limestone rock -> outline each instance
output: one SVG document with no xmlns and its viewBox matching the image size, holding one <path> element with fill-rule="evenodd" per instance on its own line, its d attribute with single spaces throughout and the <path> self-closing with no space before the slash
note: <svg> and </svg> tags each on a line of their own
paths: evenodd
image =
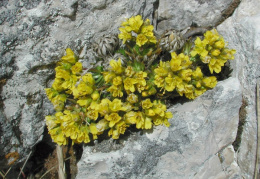
<svg viewBox="0 0 260 179">
<path fill-rule="evenodd" d="M 179 0 L 175 1 L 159 0 L 158 17 L 158 30 L 166 30 L 171 29 L 182 30 L 189 27 L 193 24 L 204 27 L 210 27 L 214 26 L 222 19 L 222 15 L 223 11 L 227 10 L 233 0 L 184 0 L 186 1 Z"/>
<path fill-rule="evenodd" d="M 104 142 L 98 143 L 93 146 L 85 146 L 82 158 L 78 164 L 78 173 L 77 178 L 80 179 L 88 176 L 91 178 L 133 178 L 190 178 L 213 178 L 216 176 L 221 176 L 227 178 L 235 175 L 239 175 L 239 169 L 235 168 L 230 172 L 226 172 L 230 169 L 234 161 L 234 152 L 231 148 L 231 158 L 229 154 L 229 148 L 225 148 L 233 143 L 235 139 L 242 97 L 239 81 L 235 78 L 231 78 L 219 83 L 214 89 L 207 92 L 193 101 L 187 103 L 175 105 L 169 109 L 175 116 L 168 121 L 172 124 L 169 128 L 163 126 L 158 126 L 150 131 L 145 131 L 142 135 L 138 133 L 131 134 L 123 140 L 119 141 L 120 144 L 111 144 L 120 146 L 117 150 L 109 147 L 108 143 Z M 110 148 L 110 151 L 103 152 L 102 148 Z M 218 157 L 220 152 L 223 158 Z"/>
<path fill-rule="evenodd" d="M 241 169 L 242 174 L 243 178 L 253 178 L 254 174 L 255 165 L 256 147 L 257 134 L 256 115 L 256 90 L 256 82 L 260 75 L 260 15 L 260 9 L 259 11 L 260 3 L 258 0 L 253 0 L 251 1 L 242 1 L 237 9 L 233 15 L 220 25 L 217 29 L 224 37 L 229 43 L 229 47 L 236 49 L 237 53 L 236 52 L 235 60 L 231 62 L 232 69 L 234 69 L 232 76 L 238 78 L 241 84 L 243 93 L 243 97 L 247 104 L 246 109 L 246 117 L 241 139 L 241 144 L 237 154 L 238 164 Z"/>
</svg>

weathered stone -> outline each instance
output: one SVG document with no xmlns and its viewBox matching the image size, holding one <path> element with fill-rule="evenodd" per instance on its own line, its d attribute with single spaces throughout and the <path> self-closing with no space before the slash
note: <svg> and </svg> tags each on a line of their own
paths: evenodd
<svg viewBox="0 0 260 179">
<path fill-rule="evenodd" d="M 189 27 L 193 24 L 204 27 L 214 27 L 222 18 L 222 12 L 226 10 L 232 2 L 232 0 L 209 0 L 205 1 L 197 0 L 187 0 L 183 1 L 181 0 L 175 1 L 159 0 L 158 17 L 158 30 L 162 31 L 170 29 L 182 30 Z"/>
<path fill-rule="evenodd" d="M 243 97 L 248 105 L 245 107 L 246 113 L 246 122 L 243 128 L 241 144 L 237 154 L 238 164 L 241 169 L 242 174 L 243 178 L 253 178 L 254 174 L 255 167 L 256 147 L 257 134 L 256 115 L 256 90 L 256 82 L 260 75 L 260 24 L 260 12 L 259 8 L 260 6 L 260 2 L 256 0 L 249 1 L 242 1 L 232 17 L 229 18 L 224 22 L 217 28 L 218 30 L 224 37 L 229 43 L 229 47 L 236 49 L 237 53 L 235 57 L 235 60 L 231 62 L 231 64 L 233 71 L 233 76 L 238 78 L 241 84 L 243 93 Z"/>
<path fill-rule="evenodd" d="M 219 83 L 216 88 L 207 92 L 202 96 L 191 102 L 176 105 L 168 109 L 174 113 L 174 117 L 170 121 L 171 125 L 168 129 L 164 126 L 158 126 L 150 131 L 145 131 L 143 135 L 136 133 L 127 137 L 121 144 L 122 148 L 110 151 L 105 153 L 98 150 L 98 148 L 104 148 L 108 147 L 107 143 L 103 144 L 103 142 L 90 146 L 85 146 L 82 158 L 78 164 L 78 174 L 77 178 L 83 178 L 88 175 L 91 178 L 172 178 L 190 178 L 195 176 L 197 178 L 208 178 L 216 176 L 223 176 L 226 178 L 234 174 L 225 171 L 218 156 L 219 151 L 226 157 L 225 162 L 226 168 L 231 167 L 233 160 L 226 156 L 225 147 L 231 144 L 235 140 L 238 123 L 239 113 L 239 109 L 241 105 L 241 95 L 240 84 L 236 78 L 231 78 Z"/>
</svg>

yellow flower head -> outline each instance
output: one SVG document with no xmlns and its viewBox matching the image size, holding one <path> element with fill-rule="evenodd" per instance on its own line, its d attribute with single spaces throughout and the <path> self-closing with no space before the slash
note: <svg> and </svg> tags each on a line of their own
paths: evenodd
<svg viewBox="0 0 260 179">
<path fill-rule="evenodd" d="M 197 39 L 195 41 L 195 46 L 193 50 L 192 52 L 191 50 L 191 56 L 193 57 L 197 55 L 198 54 L 203 57 L 207 56 L 208 55 L 208 51 L 206 50 L 206 46 L 208 43 L 208 42 L 204 40 L 202 42 L 201 40 L 198 36 Z"/>
<path fill-rule="evenodd" d="M 122 117 L 117 114 L 119 113 L 112 113 L 110 114 L 105 116 L 105 118 L 108 122 L 109 120 L 109 127 L 112 128 L 116 123 L 120 121 Z"/>
<path fill-rule="evenodd" d="M 61 59 L 62 61 L 72 63 L 70 64 L 75 64 L 76 62 L 76 58 L 73 51 L 69 48 L 67 48 L 66 51 L 66 56 L 63 56 Z"/>
<path fill-rule="evenodd" d="M 109 105 L 109 107 L 110 111 L 115 112 L 121 111 L 125 111 L 128 109 L 124 106 L 122 105 L 124 105 L 121 100 L 116 98 L 116 99 L 113 100 Z"/>
<path fill-rule="evenodd" d="M 128 78 L 125 78 L 123 82 L 124 82 L 124 86 L 125 90 L 128 90 L 132 92 L 135 92 L 135 86 L 134 86 L 138 81 L 136 79 L 127 77 Z"/>
<path fill-rule="evenodd" d="M 197 67 L 195 71 L 193 71 L 192 76 L 193 79 L 197 80 L 203 78 L 203 74 L 200 67 Z"/>
<path fill-rule="evenodd" d="M 77 74 L 81 72 L 82 70 L 82 63 L 78 62 L 77 61 L 75 65 L 71 67 L 71 70 L 73 74 Z"/>
<path fill-rule="evenodd" d="M 112 68 L 111 69 L 114 73 L 115 71 L 115 74 L 119 75 L 123 72 L 123 68 L 121 64 L 121 60 L 119 57 L 118 61 L 112 60 L 110 61 L 110 65 Z"/>
<path fill-rule="evenodd" d="M 153 106 L 153 102 L 152 104 L 149 98 L 145 100 L 144 100 L 141 102 L 143 110 L 144 109 L 148 109 L 152 107 Z"/>
<path fill-rule="evenodd" d="M 101 133 L 107 129 L 108 129 L 108 121 L 104 119 L 100 120 L 96 125 L 96 126 L 98 133 Z"/>
<path fill-rule="evenodd" d="M 125 70 L 125 75 L 128 77 L 132 77 L 135 73 L 135 71 L 134 71 L 132 66 L 127 66 L 127 68 Z"/>
<path fill-rule="evenodd" d="M 125 44 L 125 42 L 132 39 L 132 34 L 130 33 L 131 31 L 130 29 L 130 32 L 128 31 L 124 28 L 119 28 L 120 32 L 121 32 L 118 36 L 118 38 L 123 40 L 123 44 Z"/>
<path fill-rule="evenodd" d="M 129 18 L 128 22 L 130 27 L 132 28 L 130 29 L 136 33 L 138 33 L 140 29 L 140 28 L 143 24 L 142 16 L 140 15 L 139 15 Z"/>
<path fill-rule="evenodd" d="M 111 105 L 111 101 L 109 99 L 105 98 L 106 99 L 102 99 L 100 103 L 97 105 L 97 109 L 96 110 L 102 115 L 100 116 L 104 116 L 108 114 L 109 114 L 110 111 L 109 106 Z"/>
<path fill-rule="evenodd" d="M 136 44 L 140 47 L 147 43 L 148 41 L 147 37 L 143 34 L 139 34 L 136 39 Z"/>
<path fill-rule="evenodd" d="M 83 77 L 82 75 L 82 80 L 89 86 L 93 86 L 95 83 L 95 81 L 91 73 L 86 73 Z"/>
<path fill-rule="evenodd" d="M 110 86 L 107 90 L 107 92 L 111 93 L 113 97 L 122 97 L 123 96 L 122 87 L 121 86 L 117 86 L 114 85 Z"/>
<path fill-rule="evenodd" d="M 215 76 L 210 76 L 212 77 L 207 77 L 202 80 L 203 84 L 203 86 L 210 88 L 214 88 L 216 86 L 217 82 L 217 80 Z"/>
<path fill-rule="evenodd" d="M 124 116 L 124 118 L 127 124 L 135 124 L 136 122 L 136 115 L 137 113 L 133 111 L 131 111 L 127 112 Z"/>
<path fill-rule="evenodd" d="M 133 93 L 129 93 L 131 94 L 128 94 L 127 101 L 128 101 L 132 104 L 139 102 L 138 101 L 138 96 Z"/>
<path fill-rule="evenodd" d="M 113 81 L 113 85 L 117 86 L 122 84 L 122 77 L 120 76 L 118 76 L 114 78 Z"/>
</svg>

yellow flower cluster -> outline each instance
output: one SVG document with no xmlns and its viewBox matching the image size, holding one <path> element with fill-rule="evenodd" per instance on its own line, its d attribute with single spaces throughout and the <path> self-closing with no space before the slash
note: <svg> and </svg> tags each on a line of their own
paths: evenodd
<svg viewBox="0 0 260 179">
<path fill-rule="evenodd" d="M 225 47 L 225 41 L 215 30 L 205 32 L 203 41 L 197 37 L 193 50 L 184 50 L 184 53 L 171 52 L 173 53 L 163 52 L 159 45 L 156 45 L 157 41 L 153 32 L 153 27 L 148 19 L 144 21 L 140 15 L 137 15 L 128 19 L 121 24 L 119 37 L 124 43 L 130 43 L 117 51 L 124 56 L 124 66 L 120 58 L 110 61 L 110 66 L 105 72 L 102 67 L 91 68 L 88 73 L 83 74 L 82 65 L 71 49 L 66 49 L 66 53 L 57 64 L 55 78 L 51 88 L 45 89 L 48 98 L 52 103 L 57 113 L 45 117 L 49 133 L 54 142 L 60 145 L 64 145 L 68 144 L 68 139 L 72 140 L 72 144 L 77 143 L 87 143 L 98 138 L 103 132 L 114 139 L 118 139 L 130 126 L 134 126 L 138 129 L 151 129 L 153 126 L 160 125 L 170 126 L 169 119 L 173 116 L 171 112 L 167 112 L 166 106 L 161 99 L 172 92 L 190 99 L 194 99 L 202 94 L 207 90 L 215 87 L 218 79 L 214 76 L 206 76 L 209 72 L 202 71 L 207 64 L 211 73 L 215 72 L 219 73 L 222 67 L 227 60 L 234 58 L 235 50 L 231 50 Z M 168 58 L 163 61 L 158 59 L 162 58 Z"/>
<path fill-rule="evenodd" d="M 217 83 L 217 80 L 215 76 L 209 77 L 204 77 L 204 76 L 199 66 L 194 70 L 191 69 L 192 62 L 190 61 L 189 57 L 182 53 L 178 55 L 174 52 L 171 52 L 171 61 L 164 61 L 166 62 L 160 61 L 159 67 L 155 68 L 154 71 L 155 72 L 154 83 L 157 87 L 169 92 L 176 90 L 181 97 L 184 93 L 188 99 L 194 99 L 204 93 L 207 89 L 215 87 Z"/>
<path fill-rule="evenodd" d="M 118 35 L 119 39 L 122 39 L 124 44 L 128 41 L 135 41 L 138 46 L 140 47 L 150 42 L 151 43 L 156 44 L 157 41 L 155 36 L 154 35 L 153 31 L 154 27 L 151 24 L 149 19 L 147 19 L 144 21 L 140 15 L 138 15 L 128 19 L 121 24 L 122 27 L 119 28 L 119 31 L 122 32 Z"/>
<path fill-rule="evenodd" d="M 212 75 L 213 71 L 219 73 L 221 72 L 221 68 L 227 61 L 228 60 L 234 59 L 234 55 L 236 51 L 233 49 L 229 49 L 224 46 L 226 46 L 223 37 L 220 36 L 216 30 L 216 29 L 211 30 L 213 31 L 208 31 L 204 34 L 204 38 L 202 41 L 198 36 L 195 42 L 195 46 L 192 52 L 191 51 L 191 56 L 194 57 L 198 55 L 203 63 L 208 64 L 209 69 Z"/>
</svg>

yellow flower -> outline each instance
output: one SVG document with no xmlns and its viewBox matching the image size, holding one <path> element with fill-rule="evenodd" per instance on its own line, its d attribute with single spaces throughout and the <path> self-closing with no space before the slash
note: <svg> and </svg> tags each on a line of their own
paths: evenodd
<svg viewBox="0 0 260 179">
<path fill-rule="evenodd" d="M 59 94 L 55 89 L 51 88 L 46 88 L 44 89 L 49 100 L 51 101 L 53 97 L 54 97 Z"/>
<path fill-rule="evenodd" d="M 164 87 L 164 82 L 165 78 L 158 75 L 155 75 L 154 82 L 155 85 L 160 88 L 160 87 Z"/>
<path fill-rule="evenodd" d="M 123 44 L 125 44 L 125 42 L 132 39 L 132 34 L 129 32 L 124 28 L 119 28 L 120 32 L 121 32 L 118 36 L 118 38 L 123 40 Z"/>
<path fill-rule="evenodd" d="M 171 57 L 170 66 L 172 71 L 174 72 L 178 71 L 182 69 L 181 65 L 181 61 L 182 62 L 180 57 L 179 59 L 177 55 L 174 51 L 172 54 L 171 52 L 172 59 Z"/>
<path fill-rule="evenodd" d="M 69 79 L 71 74 L 70 73 L 69 71 L 64 69 L 60 66 L 59 66 L 55 68 L 56 74 L 56 78 L 61 78 L 67 80 Z"/>
<path fill-rule="evenodd" d="M 185 69 L 187 70 L 182 70 L 179 72 L 179 76 L 185 81 L 188 82 L 191 80 L 192 70 L 190 69 Z"/>
<path fill-rule="evenodd" d="M 145 124 L 145 120 L 144 115 L 142 112 L 138 111 L 137 113 L 136 111 L 136 128 L 138 129 L 143 128 L 144 124 Z"/>
<path fill-rule="evenodd" d="M 215 57 L 220 55 L 221 52 L 219 51 L 221 50 L 215 49 L 211 52 L 211 55 L 215 56 Z"/>
<path fill-rule="evenodd" d="M 153 124 L 152 121 L 152 119 L 146 116 L 145 119 L 143 128 L 146 129 L 151 129 Z"/>
<path fill-rule="evenodd" d="M 118 61 L 112 60 L 110 61 L 110 65 L 112 68 L 111 69 L 114 73 L 115 71 L 115 74 L 119 75 L 123 72 L 123 68 L 121 64 L 121 60 L 119 57 Z"/>
<path fill-rule="evenodd" d="M 198 54 L 203 57 L 207 56 L 208 55 L 208 51 L 206 50 L 206 46 L 208 43 L 208 42 L 203 40 L 202 42 L 201 40 L 198 36 L 197 39 L 195 41 L 195 46 L 193 50 L 192 52 L 191 50 L 191 56 L 193 57 L 197 55 Z"/>
<path fill-rule="evenodd" d="M 130 29 L 136 33 L 138 33 L 140 29 L 140 28 L 143 24 L 142 16 L 140 15 L 139 15 L 129 18 L 128 22 L 130 27 L 132 28 Z"/>
<path fill-rule="evenodd" d="M 61 85 L 64 89 L 69 89 L 69 92 L 67 93 L 71 94 L 73 92 L 71 90 L 74 88 L 77 81 L 77 76 L 75 75 L 71 75 L 69 79 L 64 81 Z"/>
<path fill-rule="evenodd" d="M 125 90 L 128 90 L 132 92 L 135 92 L 135 88 L 134 83 L 135 85 L 138 81 L 136 79 L 127 77 L 128 78 L 125 78 L 123 82 L 124 82 L 124 86 Z"/>
<path fill-rule="evenodd" d="M 127 66 L 127 68 L 125 70 L 125 75 L 128 77 L 132 77 L 135 73 L 132 66 Z"/>
<path fill-rule="evenodd" d="M 115 112 L 121 111 L 125 111 L 128 109 L 124 106 L 123 105 L 123 104 L 121 100 L 116 98 L 116 99 L 113 100 L 109 105 L 109 107 L 110 111 Z"/>
<path fill-rule="evenodd" d="M 121 76 L 118 76 L 114 78 L 113 81 L 113 85 L 117 86 L 122 84 L 122 80 Z"/>
<path fill-rule="evenodd" d="M 213 76 L 209 77 L 203 78 L 202 83 L 203 81 L 203 86 L 210 88 L 214 88 L 216 86 L 217 82 L 217 80 L 215 76 Z"/>
<path fill-rule="evenodd" d="M 147 99 L 142 101 L 141 104 L 143 109 L 148 109 L 152 107 L 153 106 L 153 102 L 152 104 L 149 98 Z"/>
<path fill-rule="evenodd" d="M 45 117 L 46 121 L 46 124 L 48 128 L 48 130 L 50 130 L 56 127 L 57 125 L 58 124 L 54 121 L 56 121 L 56 117 L 54 116 L 49 116 L 51 115 Z"/>
<path fill-rule="evenodd" d="M 218 49 L 223 49 L 225 46 L 225 42 L 223 38 L 222 38 L 213 45 Z"/>
<path fill-rule="evenodd" d="M 81 72 L 82 70 L 82 63 L 78 62 L 77 61 L 75 65 L 71 67 L 71 70 L 73 74 L 77 74 Z"/>
<path fill-rule="evenodd" d="M 136 112 L 132 111 L 127 112 L 124 116 L 124 118 L 127 124 L 135 124 L 136 122 Z"/>
<path fill-rule="evenodd" d="M 154 112 L 158 115 L 162 117 L 165 115 L 166 107 L 166 105 L 162 104 L 161 101 L 158 100 L 154 100 L 153 102 L 154 108 Z"/>
<path fill-rule="evenodd" d="M 223 64 L 227 61 L 226 60 L 218 59 L 213 58 L 213 60 L 212 58 L 209 64 L 208 64 L 210 72 L 211 72 L 212 75 L 213 71 L 217 73 L 220 73 L 221 71 L 221 67 L 225 65 Z"/>
<path fill-rule="evenodd" d="M 95 79 L 94 81 L 93 77 L 91 73 L 86 73 L 83 77 L 82 75 L 82 79 L 87 85 L 92 86 L 95 84 Z"/>
<path fill-rule="evenodd" d="M 107 128 L 108 130 L 108 122 L 104 119 L 103 119 L 99 121 L 96 125 L 97 130 L 99 134 L 103 133 L 103 130 L 104 132 Z"/>
<path fill-rule="evenodd" d="M 203 74 L 200 67 L 197 67 L 195 71 L 192 72 L 192 78 L 196 80 L 202 79 L 203 78 Z"/>
<path fill-rule="evenodd" d="M 97 109 L 96 110 L 102 115 L 100 116 L 104 116 L 108 114 L 109 114 L 110 109 L 109 108 L 110 104 L 111 106 L 111 101 L 109 99 L 105 98 L 106 99 L 102 99 L 100 103 L 97 105 Z"/>
<path fill-rule="evenodd" d="M 115 79 L 116 75 L 114 72 L 109 72 L 105 71 L 104 73 L 103 71 L 103 76 L 106 83 L 108 83 L 113 80 L 114 77 Z"/>
<path fill-rule="evenodd" d="M 146 81 L 147 80 L 143 79 L 147 77 L 147 73 L 142 71 L 138 71 L 140 72 L 137 72 L 134 76 L 138 83 L 138 84 L 142 84 L 140 85 L 145 86 L 146 85 Z"/>
<path fill-rule="evenodd" d="M 189 67 L 192 63 L 189 59 L 190 58 L 182 53 L 178 55 L 174 52 L 173 53 L 172 51 L 171 56 L 172 57 L 170 63 L 171 70 L 175 72 L 175 71 L 179 71 L 181 69 L 185 69 Z"/>
<path fill-rule="evenodd" d="M 93 88 L 87 85 L 85 82 L 81 81 L 77 87 L 78 88 L 74 88 L 73 90 L 73 94 L 74 98 L 78 98 L 80 96 L 89 95 L 93 92 Z"/>
<path fill-rule="evenodd" d="M 63 91 L 64 89 L 62 86 L 62 85 L 64 82 L 64 80 L 60 78 L 55 78 L 53 84 L 52 83 L 52 88 L 59 92 Z"/>
<path fill-rule="evenodd" d="M 82 98 L 78 100 L 77 99 L 77 103 L 81 106 L 88 107 L 91 103 L 92 99 L 89 97 L 84 97 L 86 98 Z"/>
<path fill-rule="evenodd" d="M 100 95 L 98 91 L 94 91 L 91 95 L 91 98 L 95 101 L 97 101 L 100 97 Z"/>
<path fill-rule="evenodd" d="M 136 44 L 140 47 L 146 43 L 147 41 L 148 43 L 148 40 L 145 35 L 141 34 L 139 34 L 136 39 Z"/>
<path fill-rule="evenodd" d="M 162 76 L 166 76 L 164 77 L 168 76 L 169 72 L 168 67 L 169 69 L 169 63 L 167 62 L 160 61 L 160 63 L 159 67 L 157 67 L 154 71 L 157 75 Z"/>
<path fill-rule="evenodd" d="M 208 44 L 212 46 L 214 45 L 216 41 L 220 39 L 220 37 L 217 31 L 216 30 L 216 29 L 211 30 L 213 31 L 208 31 L 204 34 L 205 40 L 205 42 L 206 40 Z"/>
<path fill-rule="evenodd" d="M 165 90 L 169 91 L 170 92 L 174 90 L 176 86 L 176 83 L 175 78 L 170 77 L 166 77 L 165 80 L 165 87 L 164 85 Z"/>
<path fill-rule="evenodd" d="M 55 110 L 58 111 L 62 111 L 64 107 L 64 104 L 67 98 L 68 97 L 64 94 L 60 94 L 58 95 L 53 98 L 52 99 L 51 101 L 53 105 Z"/>
<path fill-rule="evenodd" d="M 122 87 L 121 86 L 117 86 L 113 85 L 111 86 L 107 89 L 108 90 L 106 91 L 111 93 L 113 97 L 122 97 L 123 96 Z"/>
<path fill-rule="evenodd" d="M 66 51 L 66 56 L 64 56 L 60 59 L 63 60 L 65 62 L 70 62 L 68 63 L 75 64 L 76 63 L 76 59 L 73 51 L 69 48 L 67 48 Z"/>
<path fill-rule="evenodd" d="M 127 101 L 128 101 L 132 104 L 139 102 L 138 101 L 138 96 L 133 93 L 129 93 L 131 94 L 128 94 Z"/>
<path fill-rule="evenodd" d="M 105 118 L 108 122 L 109 120 L 109 127 L 112 128 L 116 123 L 120 121 L 122 117 L 117 114 L 119 113 L 112 113 L 108 115 L 105 115 Z"/>
<path fill-rule="evenodd" d="M 98 116 L 98 111 L 94 110 L 88 110 L 86 116 L 87 114 L 87 117 L 93 120 L 97 120 Z"/>
</svg>

